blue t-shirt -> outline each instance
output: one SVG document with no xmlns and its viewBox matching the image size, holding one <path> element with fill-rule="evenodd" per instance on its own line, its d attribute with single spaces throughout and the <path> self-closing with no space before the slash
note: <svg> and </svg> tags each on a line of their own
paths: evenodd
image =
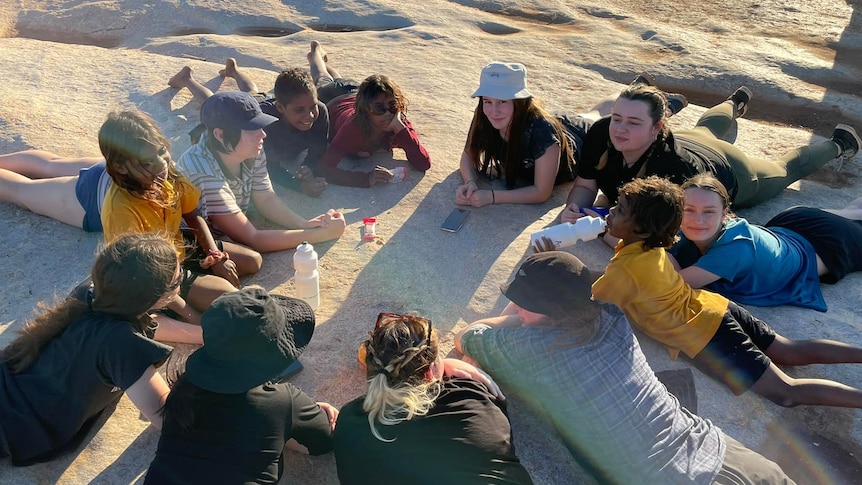
<svg viewBox="0 0 862 485">
<path fill-rule="evenodd" d="M 733 218 L 728 222 L 717 239 L 702 256 L 697 247 L 680 232 L 680 241 L 669 250 L 683 268 L 694 265 L 721 278 L 705 287 L 739 303 L 761 306 L 793 305 L 825 312 L 827 307 L 821 291 L 814 248 L 808 241 L 795 232 L 779 227 L 768 228 L 749 224 L 744 218 Z"/>
</svg>

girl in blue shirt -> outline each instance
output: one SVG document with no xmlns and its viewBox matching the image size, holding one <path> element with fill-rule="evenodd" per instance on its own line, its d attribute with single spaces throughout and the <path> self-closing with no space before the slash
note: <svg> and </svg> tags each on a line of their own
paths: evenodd
<svg viewBox="0 0 862 485">
<path fill-rule="evenodd" d="M 705 287 L 740 303 L 762 306 L 794 305 L 826 312 L 827 307 L 820 290 L 820 282 L 835 283 L 848 273 L 862 270 L 862 220 L 854 219 L 851 211 L 832 212 L 810 207 L 793 207 L 778 214 L 763 226 L 753 225 L 729 212 L 730 198 L 724 186 L 714 176 L 701 174 L 687 181 L 683 186 L 686 197 L 680 239 L 669 251 L 677 268 L 687 283 L 696 288 Z"/>
</svg>

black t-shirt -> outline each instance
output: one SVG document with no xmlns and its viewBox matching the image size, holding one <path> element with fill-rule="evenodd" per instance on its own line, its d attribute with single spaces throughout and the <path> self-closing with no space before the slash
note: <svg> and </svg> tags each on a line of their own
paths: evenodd
<svg viewBox="0 0 862 485">
<path fill-rule="evenodd" d="M 622 154 L 612 146 L 609 133 L 610 117 L 605 117 L 595 122 L 587 133 L 578 165 L 578 176 L 585 179 L 596 180 L 598 187 L 607 197 L 611 205 L 617 204 L 619 195 L 618 190 L 622 185 L 635 179 L 639 172 L 644 169 L 643 176 L 657 175 L 679 184 L 700 173 L 711 173 L 724 184 L 732 197 L 736 191 L 736 180 L 728 161 L 716 151 L 707 146 L 682 136 L 676 137 L 672 134 L 648 151 L 630 168 L 626 166 Z M 596 169 L 602 156 L 607 150 L 608 158 L 605 167 L 600 170 Z"/>
<path fill-rule="evenodd" d="M 289 382 L 269 382 L 243 393 L 237 394 L 220 394 L 196 388 L 196 399 L 192 402 L 194 422 L 189 432 L 184 432 L 171 420 L 166 417 L 154 460 L 151 464 L 145 480 L 145 484 L 177 484 L 222 483 L 228 484 L 277 483 L 283 472 L 283 451 L 286 441 L 293 438 L 308 448 L 310 455 L 325 454 L 332 450 L 331 430 L 326 413 L 307 395 Z"/>
<path fill-rule="evenodd" d="M 264 113 L 277 117 L 279 121 L 275 122 L 264 128 L 267 136 L 264 142 L 264 146 L 270 178 L 277 183 L 288 188 L 299 190 L 300 180 L 293 178 L 290 167 L 304 150 L 308 151 L 302 163 L 313 171 L 328 146 L 328 135 L 330 122 L 328 111 L 325 104 L 318 101 L 319 116 L 312 126 L 308 131 L 299 131 L 286 121 L 282 120 L 282 116 L 276 108 L 274 99 L 268 99 L 259 104 Z M 291 169 L 298 168 L 298 164 Z"/>
<path fill-rule="evenodd" d="M 504 410 L 481 383 L 466 379 L 446 379 L 442 392 L 428 415 L 390 426 L 377 424 L 378 431 L 384 438 L 395 440 L 386 443 L 373 436 L 369 427 L 368 416 L 362 409 L 363 396 L 347 404 L 341 410 L 333 439 L 339 479 L 342 485 L 369 484 L 369 477 L 377 477 L 385 483 L 421 485 L 531 484 L 531 479 L 515 455 L 510 425 Z"/>
<path fill-rule="evenodd" d="M 511 188 L 530 186 L 534 184 L 536 160 L 545 154 L 546 150 L 555 144 L 559 145 L 561 142 L 552 124 L 543 117 L 535 117 L 527 124 L 522 135 L 522 141 L 520 159 L 515 171 L 516 183 Z M 502 174 L 502 169 L 492 165 L 497 163 L 502 164 L 509 144 L 500 137 L 495 145 L 497 149 L 496 153 L 488 153 L 494 161 L 485 170 L 485 177 L 493 178 Z M 576 167 L 569 160 L 561 150 L 558 169 L 554 185 L 557 185 L 574 180 L 576 173 Z M 572 127 L 576 127 L 577 123 L 570 120 L 564 120 L 564 136 L 568 136 L 571 148 L 575 151 L 580 142 L 574 134 L 569 132 L 568 127 L 565 123 L 570 123 Z"/>
<path fill-rule="evenodd" d="M 133 328 L 131 323 L 105 313 L 89 313 L 68 326 L 65 331 L 49 342 L 32 365 L 20 373 L 14 374 L 4 365 L 0 365 L 0 433 L 4 434 L 14 465 L 23 465 L 48 460 L 79 443 L 89 430 L 90 426 L 105 408 L 117 401 L 127 389 L 139 379 L 150 365 L 160 365 L 171 352 L 171 348 L 150 339 Z"/>
</svg>

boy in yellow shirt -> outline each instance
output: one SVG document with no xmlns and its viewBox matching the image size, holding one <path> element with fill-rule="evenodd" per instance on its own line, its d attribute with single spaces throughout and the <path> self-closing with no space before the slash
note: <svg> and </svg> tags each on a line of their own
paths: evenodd
<svg viewBox="0 0 862 485">
<path fill-rule="evenodd" d="M 775 365 L 803 365 L 813 363 L 862 363 L 862 348 L 828 340 L 793 341 L 779 335 L 766 324 L 741 307 L 721 296 L 705 290 L 692 289 L 673 268 L 664 249 L 672 244 L 680 226 L 684 208 L 684 194 L 681 188 L 667 180 L 654 176 L 629 182 L 621 188 L 618 205 L 612 208 L 607 218 L 608 234 L 621 239 L 604 275 L 595 282 L 592 288 L 594 299 L 615 304 L 625 312 L 630 322 L 667 347 L 674 359 L 682 350 L 700 370 L 723 383 L 738 395 L 750 389 L 781 406 L 790 407 L 802 404 L 862 408 L 862 391 L 833 381 L 818 379 L 793 379 Z"/>
</svg>

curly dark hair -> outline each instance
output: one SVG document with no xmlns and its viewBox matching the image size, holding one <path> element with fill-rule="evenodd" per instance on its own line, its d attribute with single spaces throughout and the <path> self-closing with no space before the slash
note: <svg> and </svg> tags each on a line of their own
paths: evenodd
<svg viewBox="0 0 862 485">
<path fill-rule="evenodd" d="M 277 103 L 287 104 L 296 96 L 306 94 L 316 96 L 316 89 L 313 81 L 310 75 L 306 70 L 298 68 L 291 68 L 282 71 L 276 79 L 274 86 L 274 92 Z"/>
<path fill-rule="evenodd" d="M 370 118 L 372 100 L 380 94 L 392 95 L 401 112 L 406 112 L 409 104 L 409 101 L 402 89 L 388 76 L 379 74 L 375 74 L 368 77 L 361 83 L 356 94 L 354 105 L 356 113 L 355 119 L 362 132 L 366 137 L 365 150 L 371 152 L 376 149 L 375 144 L 374 130 Z M 387 146 L 384 148 L 391 148 Z"/>
<path fill-rule="evenodd" d="M 629 205 L 630 216 L 638 233 L 647 234 L 644 240 L 644 250 L 660 247 L 669 247 L 676 241 L 678 232 L 681 225 L 685 198 L 684 191 L 677 185 L 666 179 L 654 176 L 636 179 L 624 185 L 619 192 L 621 198 L 625 197 Z"/>
</svg>

